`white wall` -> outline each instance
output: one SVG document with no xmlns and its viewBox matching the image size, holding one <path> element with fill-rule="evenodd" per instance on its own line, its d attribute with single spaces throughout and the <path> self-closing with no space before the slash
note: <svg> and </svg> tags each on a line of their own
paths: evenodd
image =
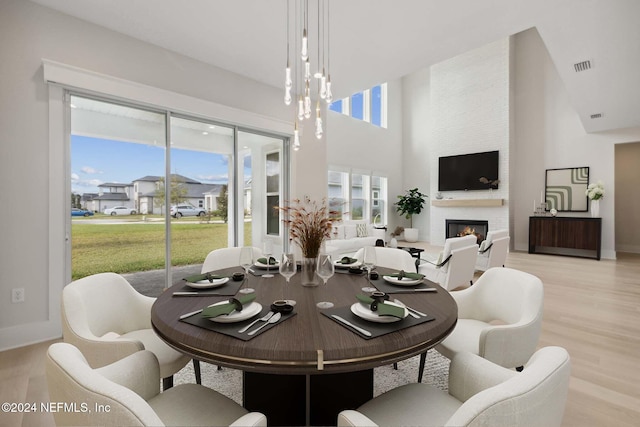
<svg viewBox="0 0 640 427">
<path fill-rule="evenodd" d="M 388 218 L 387 225 L 390 233 L 401 220 L 392 205 L 397 199 L 397 195 L 403 193 L 403 167 L 402 163 L 403 153 L 402 124 L 402 84 L 400 80 L 387 82 L 388 105 L 387 110 L 387 129 L 381 128 L 362 121 L 329 110 L 327 121 L 327 163 L 333 166 L 365 172 L 369 171 L 379 175 L 388 177 Z M 326 170 L 324 184 L 326 188 Z"/>
<path fill-rule="evenodd" d="M 425 188 L 430 195 L 429 204 L 438 191 L 438 157 L 444 156 L 496 150 L 500 151 L 499 177 L 501 181 L 498 189 L 492 190 L 442 192 L 443 197 L 455 199 L 486 199 L 491 197 L 507 199 L 502 207 L 482 207 L 467 208 L 430 206 L 426 213 L 419 216 L 420 240 L 428 239 L 432 244 L 443 245 L 445 238 L 445 219 L 488 220 L 490 230 L 507 228 L 509 221 L 508 197 L 509 191 L 509 39 L 504 39 L 435 65 L 428 71 L 419 71 L 404 78 L 406 151 L 404 168 L 406 184 L 415 184 Z"/>
<path fill-rule="evenodd" d="M 0 200 L 2 206 L 19 206 L 21 212 L 29 213 L 0 223 L 0 349 L 59 336 L 59 290 L 63 287 L 57 278 L 49 276 L 51 251 L 64 250 L 64 217 L 50 229 L 48 214 L 50 206 L 59 204 L 63 210 L 63 194 L 49 194 L 50 165 L 57 168 L 65 159 L 50 156 L 60 152 L 60 147 L 50 147 L 50 132 L 62 132 L 63 123 L 49 121 L 49 89 L 44 82 L 42 60 L 47 59 L 211 102 L 264 116 L 280 122 L 291 120 L 292 112 L 282 104 L 282 94 L 279 90 L 165 50 L 22 0 L 3 0 L 0 5 Z M 326 192 L 326 150 L 323 144 L 304 141 L 303 149 L 294 155 L 293 170 L 294 193 L 301 188 L 320 193 Z M 25 287 L 26 302 L 20 304 L 10 304 L 11 288 Z"/>
<path fill-rule="evenodd" d="M 403 177 L 403 189 L 417 188 L 429 196 L 426 200 L 423 211 L 418 215 L 414 215 L 412 220 L 414 228 L 419 228 L 419 241 L 431 241 L 430 224 L 431 201 L 435 194 L 431 190 L 430 161 L 433 143 L 431 129 L 432 124 L 431 103 L 430 69 L 423 69 L 402 78 L 403 98 L 403 165 L 402 171 Z"/>
<path fill-rule="evenodd" d="M 636 128 L 590 134 L 586 133 L 543 42 L 534 28 L 507 39 L 501 40 L 433 66 L 427 70 L 419 70 L 403 78 L 404 155 L 403 170 L 404 185 L 425 187 L 427 181 L 431 199 L 437 190 L 437 159 L 440 155 L 500 149 L 500 190 L 493 197 L 508 199 L 504 212 L 495 208 L 446 209 L 448 217 L 459 216 L 464 219 L 489 217 L 490 228 L 510 227 L 513 249 L 526 251 L 528 247 L 528 222 L 533 210 L 533 200 L 539 201 L 544 185 L 546 169 L 590 166 L 590 181 L 604 180 L 607 193 L 601 205 L 603 224 L 602 257 L 615 259 L 614 212 L 615 189 L 614 182 L 614 144 L 640 141 L 640 128 Z M 421 232 L 420 239 L 441 245 L 444 236 L 444 222 L 436 212 L 439 208 L 429 207 L 427 219 L 424 214 L 419 216 Z M 480 192 L 443 194 L 454 198 L 480 198 L 489 196 Z M 567 216 L 584 216 L 584 213 L 561 213 Z M 424 232 L 424 226 L 430 226 L 430 235 Z M 428 172 L 430 180 L 423 178 Z M 467 86 L 460 87 L 460 80 Z"/>
<path fill-rule="evenodd" d="M 542 40 L 535 28 L 515 35 L 515 135 L 516 151 L 511 158 L 517 173 L 513 178 L 513 199 L 516 207 L 514 227 L 511 231 L 516 250 L 528 250 L 528 218 L 532 213 L 532 200 L 540 200 L 540 192 L 544 189 L 545 169 L 588 166 L 590 170 L 590 181 L 603 180 L 607 196 L 601 201 L 600 214 L 603 219 L 602 242 L 602 257 L 615 259 L 614 203 L 617 193 L 614 184 L 614 144 L 640 140 L 640 128 L 636 128 L 589 134 L 584 129 Z M 563 216 L 584 216 L 584 213 L 562 213 Z"/>
</svg>

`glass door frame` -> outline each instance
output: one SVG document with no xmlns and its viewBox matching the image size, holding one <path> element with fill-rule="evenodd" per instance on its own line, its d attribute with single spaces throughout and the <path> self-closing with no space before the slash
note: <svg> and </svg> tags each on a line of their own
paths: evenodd
<svg viewBox="0 0 640 427">
<path fill-rule="evenodd" d="M 289 200 L 291 192 L 291 142 L 290 136 L 276 132 L 270 132 L 230 123 L 196 114 L 186 114 L 174 111 L 168 107 L 164 108 L 101 94 L 97 94 L 71 88 L 63 88 L 64 132 L 64 182 L 63 186 L 64 190 L 63 200 L 70 201 L 71 193 L 70 178 L 71 158 L 71 97 L 75 96 L 142 110 L 164 115 L 165 121 L 165 183 L 171 175 L 171 117 L 197 121 L 223 127 L 233 129 L 233 151 L 231 157 L 233 175 L 229 181 L 233 181 L 234 193 L 230 219 L 233 223 L 230 246 L 242 246 L 239 237 L 238 226 L 244 226 L 244 214 L 239 218 L 240 201 L 237 195 L 239 186 L 238 179 L 237 163 L 239 146 L 238 135 L 239 131 L 265 136 L 270 138 L 282 140 L 281 187 L 281 194 L 282 200 Z M 165 222 L 165 287 L 172 286 L 171 245 L 171 228 L 170 203 L 165 203 L 164 210 Z M 71 247 L 72 243 L 70 205 L 66 202 L 64 206 L 65 224 L 64 257 L 65 283 L 71 283 Z M 165 184 L 165 200 L 170 200 L 170 186 Z M 280 230 L 280 238 L 288 231 L 283 226 Z M 284 248 L 288 247 L 288 239 L 283 239 Z"/>
</svg>

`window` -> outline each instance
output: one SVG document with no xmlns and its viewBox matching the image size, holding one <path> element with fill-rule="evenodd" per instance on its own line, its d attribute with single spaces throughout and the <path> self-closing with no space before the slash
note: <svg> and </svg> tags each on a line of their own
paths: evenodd
<svg viewBox="0 0 640 427">
<path fill-rule="evenodd" d="M 338 212 L 341 219 L 362 220 L 374 221 L 379 214 L 376 224 L 385 224 L 387 216 L 386 210 L 387 178 L 367 173 L 362 173 L 328 170 L 328 189 L 329 205 L 331 209 Z"/>
<path fill-rule="evenodd" d="M 343 215 L 347 206 L 348 206 L 347 202 L 349 198 L 348 193 L 349 174 L 344 172 L 330 171 L 328 173 L 328 188 L 329 208 L 334 211 L 338 212 L 337 217 L 343 220 Z"/>
<path fill-rule="evenodd" d="M 288 145 L 283 137 L 242 130 L 236 127 L 177 115 L 165 110 L 144 109 L 136 105 L 71 95 L 71 116 L 69 188 L 73 194 L 78 194 L 102 221 L 72 221 L 69 214 L 71 240 L 69 260 L 73 279 L 105 271 L 125 273 L 164 268 L 167 287 L 172 283 L 173 267 L 201 264 L 212 249 L 230 246 L 260 246 L 266 234 L 279 234 L 280 221 L 274 209 L 286 195 L 288 172 L 284 166 L 288 155 Z M 206 211 L 212 212 L 214 221 L 202 221 Z M 121 207 L 106 216 L 103 209 Z M 106 228 L 100 222 L 112 222 Z"/>
<path fill-rule="evenodd" d="M 365 97 L 363 92 L 359 92 L 351 96 L 351 117 L 361 120 L 364 120 L 365 115 L 364 114 L 364 97 Z"/>
<path fill-rule="evenodd" d="M 280 206 L 280 165 L 280 152 L 273 152 L 266 155 L 266 209 L 267 235 L 279 235 L 280 227 L 280 216 L 277 207 Z"/>
<path fill-rule="evenodd" d="M 329 105 L 329 110 L 346 115 L 351 116 L 352 118 L 365 121 L 379 127 L 386 128 L 387 124 L 386 114 L 387 108 L 387 84 L 383 83 L 368 90 L 356 93 L 347 98 L 340 99 L 333 102 Z"/>
</svg>

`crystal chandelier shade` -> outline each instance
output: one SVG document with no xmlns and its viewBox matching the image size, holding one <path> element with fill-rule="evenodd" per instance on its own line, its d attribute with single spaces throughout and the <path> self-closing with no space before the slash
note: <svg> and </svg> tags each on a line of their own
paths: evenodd
<svg viewBox="0 0 640 427">
<path fill-rule="evenodd" d="M 315 0 L 317 5 L 317 64 L 312 64 L 311 57 L 309 50 L 310 36 L 314 33 L 309 26 L 309 0 L 287 0 L 287 40 L 286 47 L 287 55 L 285 72 L 284 101 L 287 106 L 294 104 L 294 137 L 293 148 L 297 151 L 300 147 L 300 133 L 303 128 L 303 122 L 308 119 L 315 118 L 315 136 L 321 140 L 324 134 L 321 104 L 320 100 L 330 103 L 334 97 L 331 92 L 329 36 L 329 0 Z M 315 115 L 312 114 L 312 90 L 316 91 L 317 85 L 317 99 L 315 111 Z M 316 71 L 312 74 L 312 65 Z"/>
</svg>

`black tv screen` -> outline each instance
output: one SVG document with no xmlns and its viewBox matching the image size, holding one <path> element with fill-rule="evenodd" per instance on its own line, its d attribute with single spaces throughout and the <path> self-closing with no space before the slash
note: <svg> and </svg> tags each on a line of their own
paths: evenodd
<svg viewBox="0 0 640 427">
<path fill-rule="evenodd" d="M 438 191 L 444 191 L 497 189 L 499 176 L 499 151 L 491 151 L 478 153 L 441 157 L 439 159 L 439 168 Z M 488 182 L 481 182 L 483 176 Z"/>
</svg>

